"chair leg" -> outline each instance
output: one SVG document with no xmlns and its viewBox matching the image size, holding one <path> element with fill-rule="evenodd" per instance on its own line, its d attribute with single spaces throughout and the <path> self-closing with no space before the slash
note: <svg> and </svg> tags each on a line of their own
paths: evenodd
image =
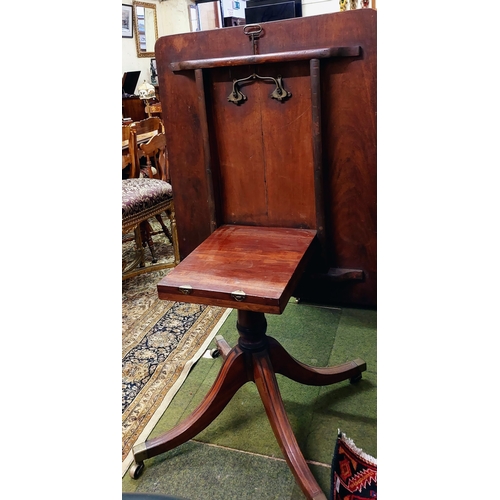
<svg viewBox="0 0 500 500">
<path fill-rule="evenodd" d="M 157 259 L 154 248 L 154 243 L 151 236 L 152 229 L 148 221 L 144 221 L 140 223 L 142 242 L 143 247 L 148 246 L 152 256 L 152 263 L 156 263 L 158 259 Z"/>
<path fill-rule="evenodd" d="M 161 226 L 163 232 L 171 244 L 173 245 L 173 241 L 172 237 L 168 228 L 165 224 L 161 215 L 162 214 L 156 214 L 155 217 Z"/>
<path fill-rule="evenodd" d="M 163 232 L 166 236 L 173 248 L 174 257 L 174 261 L 175 265 L 180 264 L 180 256 L 179 249 L 175 216 L 175 212 L 173 207 L 165 210 L 165 213 L 168 218 L 170 222 L 170 231 L 164 222 L 161 214 L 156 214 L 155 217 L 159 223 L 161 227 Z M 154 247 L 155 246 L 150 246 L 151 252 L 154 253 Z M 150 240 L 152 245 L 153 245 L 152 239 L 149 237 L 148 244 Z"/>
<path fill-rule="evenodd" d="M 180 256 L 178 239 L 176 223 L 175 214 L 175 209 L 173 205 L 168 210 L 167 208 L 166 213 L 170 221 L 171 231 L 173 241 L 172 242 L 174 253 L 174 261 L 176 265 L 180 263 Z"/>
<path fill-rule="evenodd" d="M 145 258 L 144 251 L 142 243 L 142 238 L 141 231 L 139 227 L 134 228 L 135 241 L 136 251 L 140 253 L 140 259 L 139 266 L 141 267 L 145 267 Z"/>
<path fill-rule="evenodd" d="M 138 226 L 134 230 L 135 250 L 135 254 L 133 259 L 130 263 L 122 262 L 122 275 L 125 276 L 129 275 L 137 266 L 144 268 L 145 264 L 144 250 L 142 244 L 141 232 Z"/>
</svg>

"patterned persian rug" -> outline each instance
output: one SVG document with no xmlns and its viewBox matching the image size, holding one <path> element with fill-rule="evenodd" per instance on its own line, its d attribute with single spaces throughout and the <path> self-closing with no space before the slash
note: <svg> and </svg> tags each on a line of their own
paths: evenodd
<svg viewBox="0 0 500 500">
<path fill-rule="evenodd" d="M 126 472 L 133 460 L 132 449 L 135 444 L 145 441 L 187 376 L 192 366 L 204 353 L 231 310 L 224 308 L 158 300 L 156 285 L 171 269 L 167 269 L 137 276 L 122 282 L 122 475 Z"/>
</svg>

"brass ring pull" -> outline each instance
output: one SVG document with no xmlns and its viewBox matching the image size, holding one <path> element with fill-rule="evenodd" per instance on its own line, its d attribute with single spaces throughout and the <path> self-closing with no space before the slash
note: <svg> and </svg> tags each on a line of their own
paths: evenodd
<svg viewBox="0 0 500 500">
<path fill-rule="evenodd" d="M 178 289 L 182 294 L 187 295 L 191 293 L 192 291 L 192 287 L 188 285 L 182 285 L 178 287 Z"/>
<path fill-rule="evenodd" d="M 246 297 L 246 296 L 245 292 L 241 290 L 239 290 L 231 292 L 231 295 L 233 299 L 239 302 L 243 301 Z"/>
<path fill-rule="evenodd" d="M 263 29 L 259 24 L 249 24 L 244 26 L 243 31 L 245 35 L 253 37 L 257 36 L 257 37 L 262 33 Z"/>
</svg>

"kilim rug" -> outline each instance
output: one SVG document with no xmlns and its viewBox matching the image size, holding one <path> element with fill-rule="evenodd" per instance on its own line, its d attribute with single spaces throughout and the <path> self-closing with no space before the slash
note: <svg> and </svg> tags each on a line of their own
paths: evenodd
<svg viewBox="0 0 500 500">
<path fill-rule="evenodd" d="M 358 500 L 371 499 L 375 500 L 377 497 L 377 460 L 364 452 L 356 446 L 352 439 L 348 438 L 345 434 L 339 431 L 338 434 L 332 462 L 332 477 L 331 500 Z"/>
<path fill-rule="evenodd" d="M 122 475 L 126 472 L 133 460 L 132 447 L 136 444 L 145 441 L 187 376 L 192 366 L 204 353 L 231 310 L 224 308 L 158 300 L 156 285 L 171 269 L 167 269 L 137 276 L 122 282 Z"/>
</svg>

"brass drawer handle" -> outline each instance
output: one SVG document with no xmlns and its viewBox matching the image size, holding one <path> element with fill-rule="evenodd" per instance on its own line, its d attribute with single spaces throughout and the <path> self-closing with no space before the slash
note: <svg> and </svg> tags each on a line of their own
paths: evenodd
<svg viewBox="0 0 500 500">
<path fill-rule="evenodd" d="M 188 285 L 181 285 L 183 286 L 179 286 L 178 289 L 182 294 L 187 295 L 191 293 L 192 291 L 192 287 Z"/>
<path fill-rule="evenodd" d="M 239 302 L 243 301 L 246 297 L 246 296 L 245 292 L 241 290 L 239 290 L 231 292 L 231 295 L 233 299 Z"/>
</svg>

